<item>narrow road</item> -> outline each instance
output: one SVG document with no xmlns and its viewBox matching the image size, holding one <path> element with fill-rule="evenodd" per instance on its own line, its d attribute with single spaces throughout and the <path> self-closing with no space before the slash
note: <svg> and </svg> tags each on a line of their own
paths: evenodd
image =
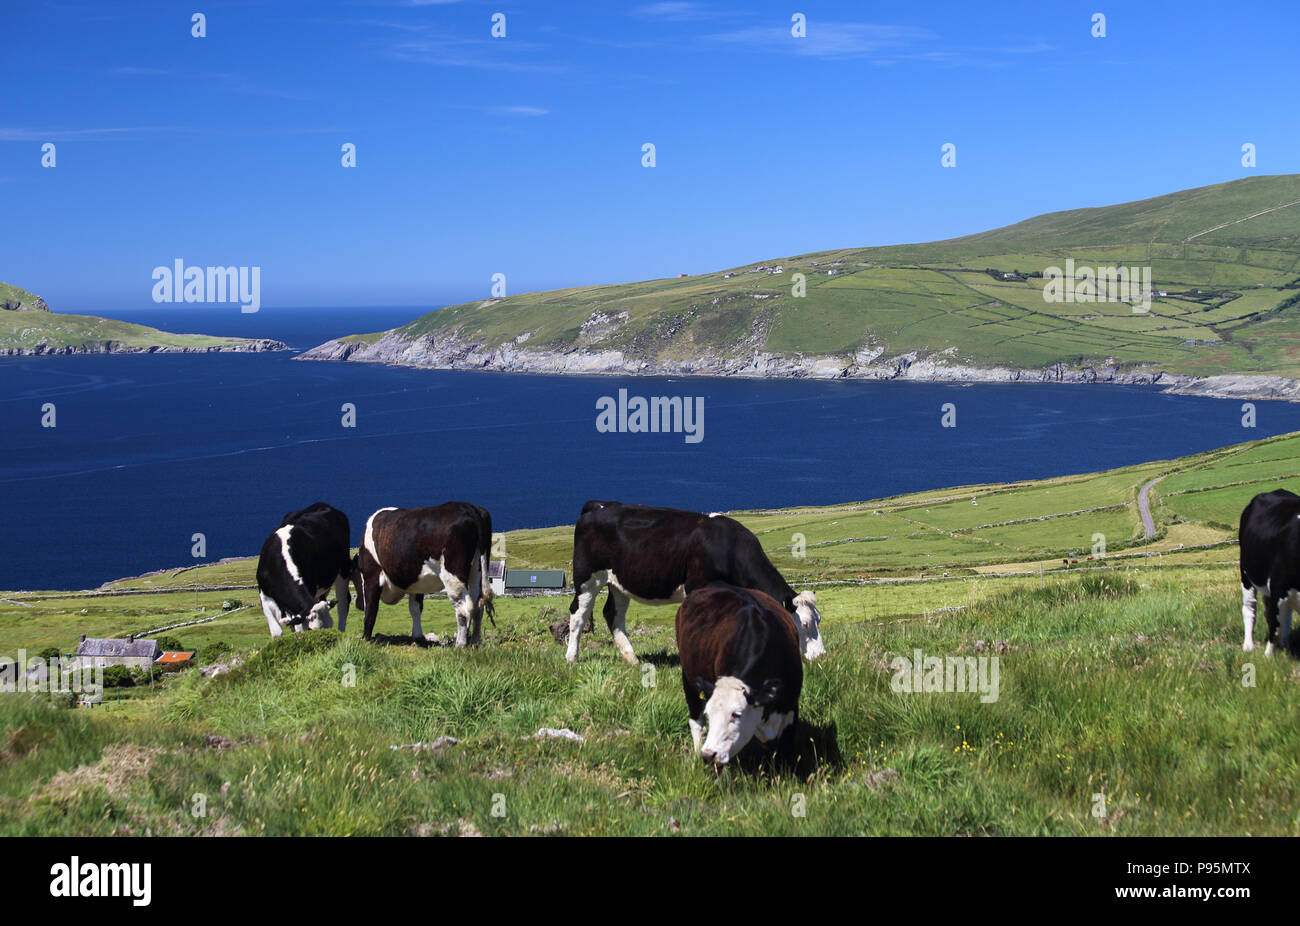
<svg viewBox="0 0 1300 926">
<path fill-rule="evenodd" d="M 1149 493 L 1153 486 L 1165 477 L 1161 476 L 1145 484 L 1140 491 L 1138 498 L 1139 512 L 1143 523 L 1144 539 L 1151 539 L 1155 533 L 1155 525 L 1149 509 Z"/>
</svg>

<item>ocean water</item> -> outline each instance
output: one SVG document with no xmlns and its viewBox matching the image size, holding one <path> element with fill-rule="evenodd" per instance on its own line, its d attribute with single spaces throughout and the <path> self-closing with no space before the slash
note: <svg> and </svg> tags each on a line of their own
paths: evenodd
<svg viewBox="0 0 1300 926">
<path fill-rule="evenodd" d="M 303 363 L 282 354 L 103 356 L 0 360 L 0 511 L 4 516 L 0 589 L 82 588 L 143 571 L 193 564 L 191 536 L 205 534 L 207 559 L 254 554 L 284 513 L 324 499 L 349 515 L 356 544 L 366 517 L 377 508 L 469 500 L 489 508 L 497 530 L 571 523 L 587 498 L 607 498 L 704 510 L 830 504 L 944 486 L 1069 474 L 1176 456 L 1300 428 L 1300 405 L 1262 401 L 1255 430 L 1241 427 L 1241 402 L 1169 395 L 1140 387 L 819 382 L 527 375 L 427 371 L 342 363 Z M 421 314 L 417 309 L 269 310 L 248 317 L 224 308 L 114 313 L 119 317 L 175 330 L 279 338 L 300 349 L 350 331 L 386 329 Z M 703 440 L 689 444 L 682 434 L 599 433 L 595 403 L 621 388 L 633 395 L 704 398 Z M 941 405 L 956 405 L 957 428 L 941 428 Z M 56 406 L 57 427 L 41 428 L 41 405 Z M 342 427 L 345 402 L 356 407 L 356 428 Z"/>
</svg>

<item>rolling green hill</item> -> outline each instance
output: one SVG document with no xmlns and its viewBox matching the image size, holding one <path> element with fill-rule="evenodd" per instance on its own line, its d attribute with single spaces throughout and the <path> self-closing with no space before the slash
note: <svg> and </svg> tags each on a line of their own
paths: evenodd
<svg viewBox="0 0 1300 926">
<path fill-rule="evenodd" d="M 0 356 L 24 356 L 85 353 L 132 353 L 287 350 L 282 342 L 266 339 L 248 339 L 165 332 L 151 327 L 101 317 L 52 313 L 40 297 L 10 284 L 0 283 Z"/>
<path fill-rule="evenodd" d="M 1052 213 L 984 233 L 930 243 L 817 252 L 681 278 L 523 294 L 457 305 L 429 313 L 396 330 L 336 340 L 307 352 L 302 359 L 371 361 L 430 367 L 556 372 L 601 372 L 886 378 L 1157 382 L 1196 389 L 1201 378 L 1251 374 L 1254 394 L 1291 394 L 1300 375 L 1300 174 L 1248 178 L 1125 204 Z M 1069 260 L 1080 266 L 1149 268 L 1153 296 L 1147 312 L 1136 312 L 1128 302 L 1049 301 L 1044 295 L 1044 271 Z M 795 274 L 802 274 L 806 295 L 794 295 Z M 1233 391 L 1232 384 L 1217 382 L 1202 391 Z"/>
</svg>

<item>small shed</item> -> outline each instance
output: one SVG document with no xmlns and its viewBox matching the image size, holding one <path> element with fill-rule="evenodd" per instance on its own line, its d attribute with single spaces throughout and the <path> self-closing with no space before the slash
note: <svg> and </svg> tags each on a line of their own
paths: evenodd
<svg viewBox="0 0 1300 926">
<path fill-rule="evenodd" d="M 514 595 L 542 594 L 563 592 L 566 587 L 564 570 L 540 570 L 508 569 L 504 578 L 505 595 Z"/>
<path fill-rule="evenodd" d="M 120 665 L 141 669 L 149 669 L 162 652 L 155 639 L 137 640 L 133 635 L 123 639 L 110 639 L 88 638 L 84 634 L 80 636 L 74 656 L 74 665 L 79 668 L 90 668 Z"/>
<path fill-rule="evenodd" d="M 177 670 L 191 665 L 195 653 L 183 651 L 162 651 L 153 664 L 163 670 Z"/>
</svg>

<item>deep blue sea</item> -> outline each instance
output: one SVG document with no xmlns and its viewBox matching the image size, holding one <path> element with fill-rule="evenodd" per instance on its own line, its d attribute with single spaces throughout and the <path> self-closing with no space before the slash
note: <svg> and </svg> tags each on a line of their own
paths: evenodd
<svg viewBox="0 0 1300 926">
<path fill-rule="evenodd" d="M 0 360 L 0 510 L 4 517 L 0 589 L 80 588 L 153 569 L 189 565 L 192 534 L 205 534 L 208 559 L 254 554 L 285 512 L 324 499 L 351 518 L 354 544 L 367 516 L 381 505 L 414 506 L 464 498 L 488 507 L 497 530 L 572 523 L 585 499 L 600 497 L 707 510 L 838 503 L 942 486 L 1062 475 L 1175 456 L 1300 428 L 1300 404 L 1258 403 L 1258 428 L 1242 429 L 1240 402 L 1165 395 L 1138 387 L 861 383 L 662 378 L 532 376 L 411 370 L 359 364 L 295 362 L 290 353 L 253 355 L 102 356 Z M 268 309 L 247 317 L 224 307 L 110 313 L 170 330 L 280 338 L 300 350 L 344 333 L 388 328 L 420 315 L 421 309 Z M 681 434 L 609 434 L 596 431 L 596 401 L 624 386 L 633 395 L 704 396 L 704 440 L 688 445 Z M 941 404 L 957 406 L 957 428 L 941 428 Z M 56 405 L 57 427 L 41 428 L 41 405 Z M 343 403 L 356 405 L 357 427 L 341 427 Z"/>
</svg>

